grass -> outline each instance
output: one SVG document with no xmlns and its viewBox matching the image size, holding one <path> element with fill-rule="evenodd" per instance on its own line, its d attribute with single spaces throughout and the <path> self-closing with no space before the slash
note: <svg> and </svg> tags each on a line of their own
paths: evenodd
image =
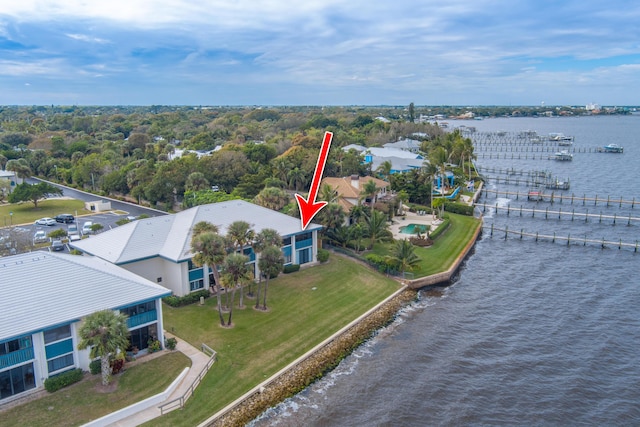
<svg viewBox="0 0 640 427">
<path fill-rule="evenodd" d="M 267 302 L 269 312 L 256 311 L 252 307 L 256 300 L 244 298 L 247 308 L 242 310 L 234 309 L 233 319 L 234 327 L 230 329 L 222 328 L 219 324 L 215 297 L 207 299 L 204 306 L 194 305 L 177 308 L 163 306 L 164 328 L 197 347 L 203 342 L 218 352 L 217 360 L 183 411 L 176 411 L 147 423 L 154 426 L 196 425 L 272 375 L 397 290 L 399 283 L 378 274 L 355 262 L 333 255 L 328 263 L 270 280 Z"/>
<path fill-rule="evenodd" d="M 476 230 L 481 224 L 479 220 L 472 217 L 448 213 L 451 223 L 449 229 L 435 241 L 433 245 L 425 248 L 415 247 L 415 254 L 421 258 L 422 262 L 412 271 L 415 278 L 428 276 L 434 274 L 446 271 L 451 267 L 466 245 L 472 237 Z M 382 256 L 389 255 L 392 253 L 393 243 L 377 244 L 373 247 L 372 252 Z"/>
<path fill-rule="evenodd" d="M 118 383 L 116 391 L 109 393 L 99 393 L 96 386 L 100 384 L 101 379 L 100 375 L 85 374 L 85 380 L 23 405 L 17 406 L 5 412 L 0 412 L 0 424 L 4 427 L 48 427 L 81 425 L 151 396 L 161 392 L 166 389 L 185 367 L 190 366 L 191 360 L 181 352 L 172 352 L 129 368 L 121 375 L 113 377 Z"/>
<path fill-rule="evenodd" d="M 89 213 L 84 208 L 84 202 L 73 199 L 65 199 L 53 198 L 44 200 L 38 202 L 38 208 L 35 208 L 32 202 L 24 202 L 16 204 L 8 204 L 0 205 L 0 227 L 4 226 L 24 224 L 32 224 L 38 219 L 44 217 L 54 217 L 59 214 L 64 213 L 70 213 L 75 215 L 76 211 L 80 214 Z"/>
</svg>

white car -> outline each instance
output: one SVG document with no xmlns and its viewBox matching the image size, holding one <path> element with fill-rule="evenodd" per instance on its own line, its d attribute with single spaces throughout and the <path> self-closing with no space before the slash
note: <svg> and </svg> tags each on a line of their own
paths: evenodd
<svg viewBox="0 0 640 427">
<path fill-rule="evenodd" d="M 88 221 L 83 224 L 82 233 L 84 235 L 93 234 L 93 230 L 92 229 L 93 223 L 89 221 Z"/>
<path fill-rule="evenodd" d="M 42 243 L 47 241 L 48 239 L 45 231 L 39 230 L 34 235 L 34 239 L 33 237 L 34 243 Z"/>
<path fill-rule="evenodd" d="M 56 225 L 56 221 L 52 218 L 48 217 L 44 217 L 37 220 L 35 222 L 36 225 L 52 226 Z"/>
</svg>

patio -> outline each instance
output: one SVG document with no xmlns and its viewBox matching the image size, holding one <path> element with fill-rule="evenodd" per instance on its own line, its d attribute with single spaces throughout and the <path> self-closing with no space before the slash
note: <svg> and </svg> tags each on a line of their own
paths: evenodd
<svg viewBox="0 0 640 427">
<path fill-rule="evenodd" d="M 420 214 L 413 212 L 405 211 L 405 215 L 402 217 L 398 217 L 394 218 L 394 221 L 389 228 L 393 235 L 394 239 L 407 239 L 418 234 L 411 231 L 403 231 L 403 228 L 412 224 L 429 227 L 429 232 L 433 232 L 442 221 L 429 214 Z"/>
</svg>

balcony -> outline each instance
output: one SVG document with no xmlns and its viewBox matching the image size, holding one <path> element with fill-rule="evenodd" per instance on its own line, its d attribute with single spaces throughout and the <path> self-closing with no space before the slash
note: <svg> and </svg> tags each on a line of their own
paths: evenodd
<svg viewBox="0 0 640 427">
<path fill-rule="evenodd" d="M 144 312 L 136 315 L 130 316 L 127 320 L 127 328 L 131 329 L 143 324 L 149 323 L 157 320 L 157 314 L 156 310 L 149 310 L 151 311 Z"/>
<path fill-rule="evenodd" d="M 30 347 L 23 349 L 6 354 L 0 356 L 0 370 L 8 367 L 26 362 L 30 360 L 34 359 L 34 354 L 33 347 Z"/>
</svg>

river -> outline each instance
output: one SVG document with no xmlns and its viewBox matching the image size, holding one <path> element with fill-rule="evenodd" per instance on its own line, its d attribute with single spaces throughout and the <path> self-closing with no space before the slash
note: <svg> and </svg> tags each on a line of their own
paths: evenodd
<svg viewBox="0 0 640 427">
<path fill-rule="evenodd" d="M 525 198 L 487 193 L 479 201 L 514 209 L 508 216 L 505 211 L 485 210 L 484 233 L 451 286 L 420 291 L 420 299 L 399 313 L 396 320 L 344 360 L 335 370 L 296 396 L 265 412 L 251 426 L 401 426 L 516 425 L 561 426 L 640 425 L 640 282 L 637 275 L 640 254 L 633 249 L 571 242 L 510 236 L 497 232 L 490 236 L 490 224 L 503 228 L 611 241 L 635 242 L 640 239 L 640 223 L 626 218 L 640 216 L 640 207 L 615 203 L 528 202 Z M 503 130 L 510 134 L 533 129 L 541 136 L 556 131 L 575 137 L 572 147 L 586 149 L 613 143 L 624 146 L 624 154 L 576 152 L 572 162 L 559 162 L 545 158 L 497 159 L 478 156 L 478 167 L 520 170 L 544 170 L 571 182 L 571 189 L 557 194 L 639 201 L 640 115 L 552 118 L 504 118 L 449 123 L 476 127 L 478 133 Z M 600 213 L 619 216 L 617 222 L 595 218 L 577 220 L 562 216 L 515 213 L 520 207 L 542 210 Z M 488 190 L 527 192 L 528 187 L 493 183 L 489 179 Z"/>
</svg>

